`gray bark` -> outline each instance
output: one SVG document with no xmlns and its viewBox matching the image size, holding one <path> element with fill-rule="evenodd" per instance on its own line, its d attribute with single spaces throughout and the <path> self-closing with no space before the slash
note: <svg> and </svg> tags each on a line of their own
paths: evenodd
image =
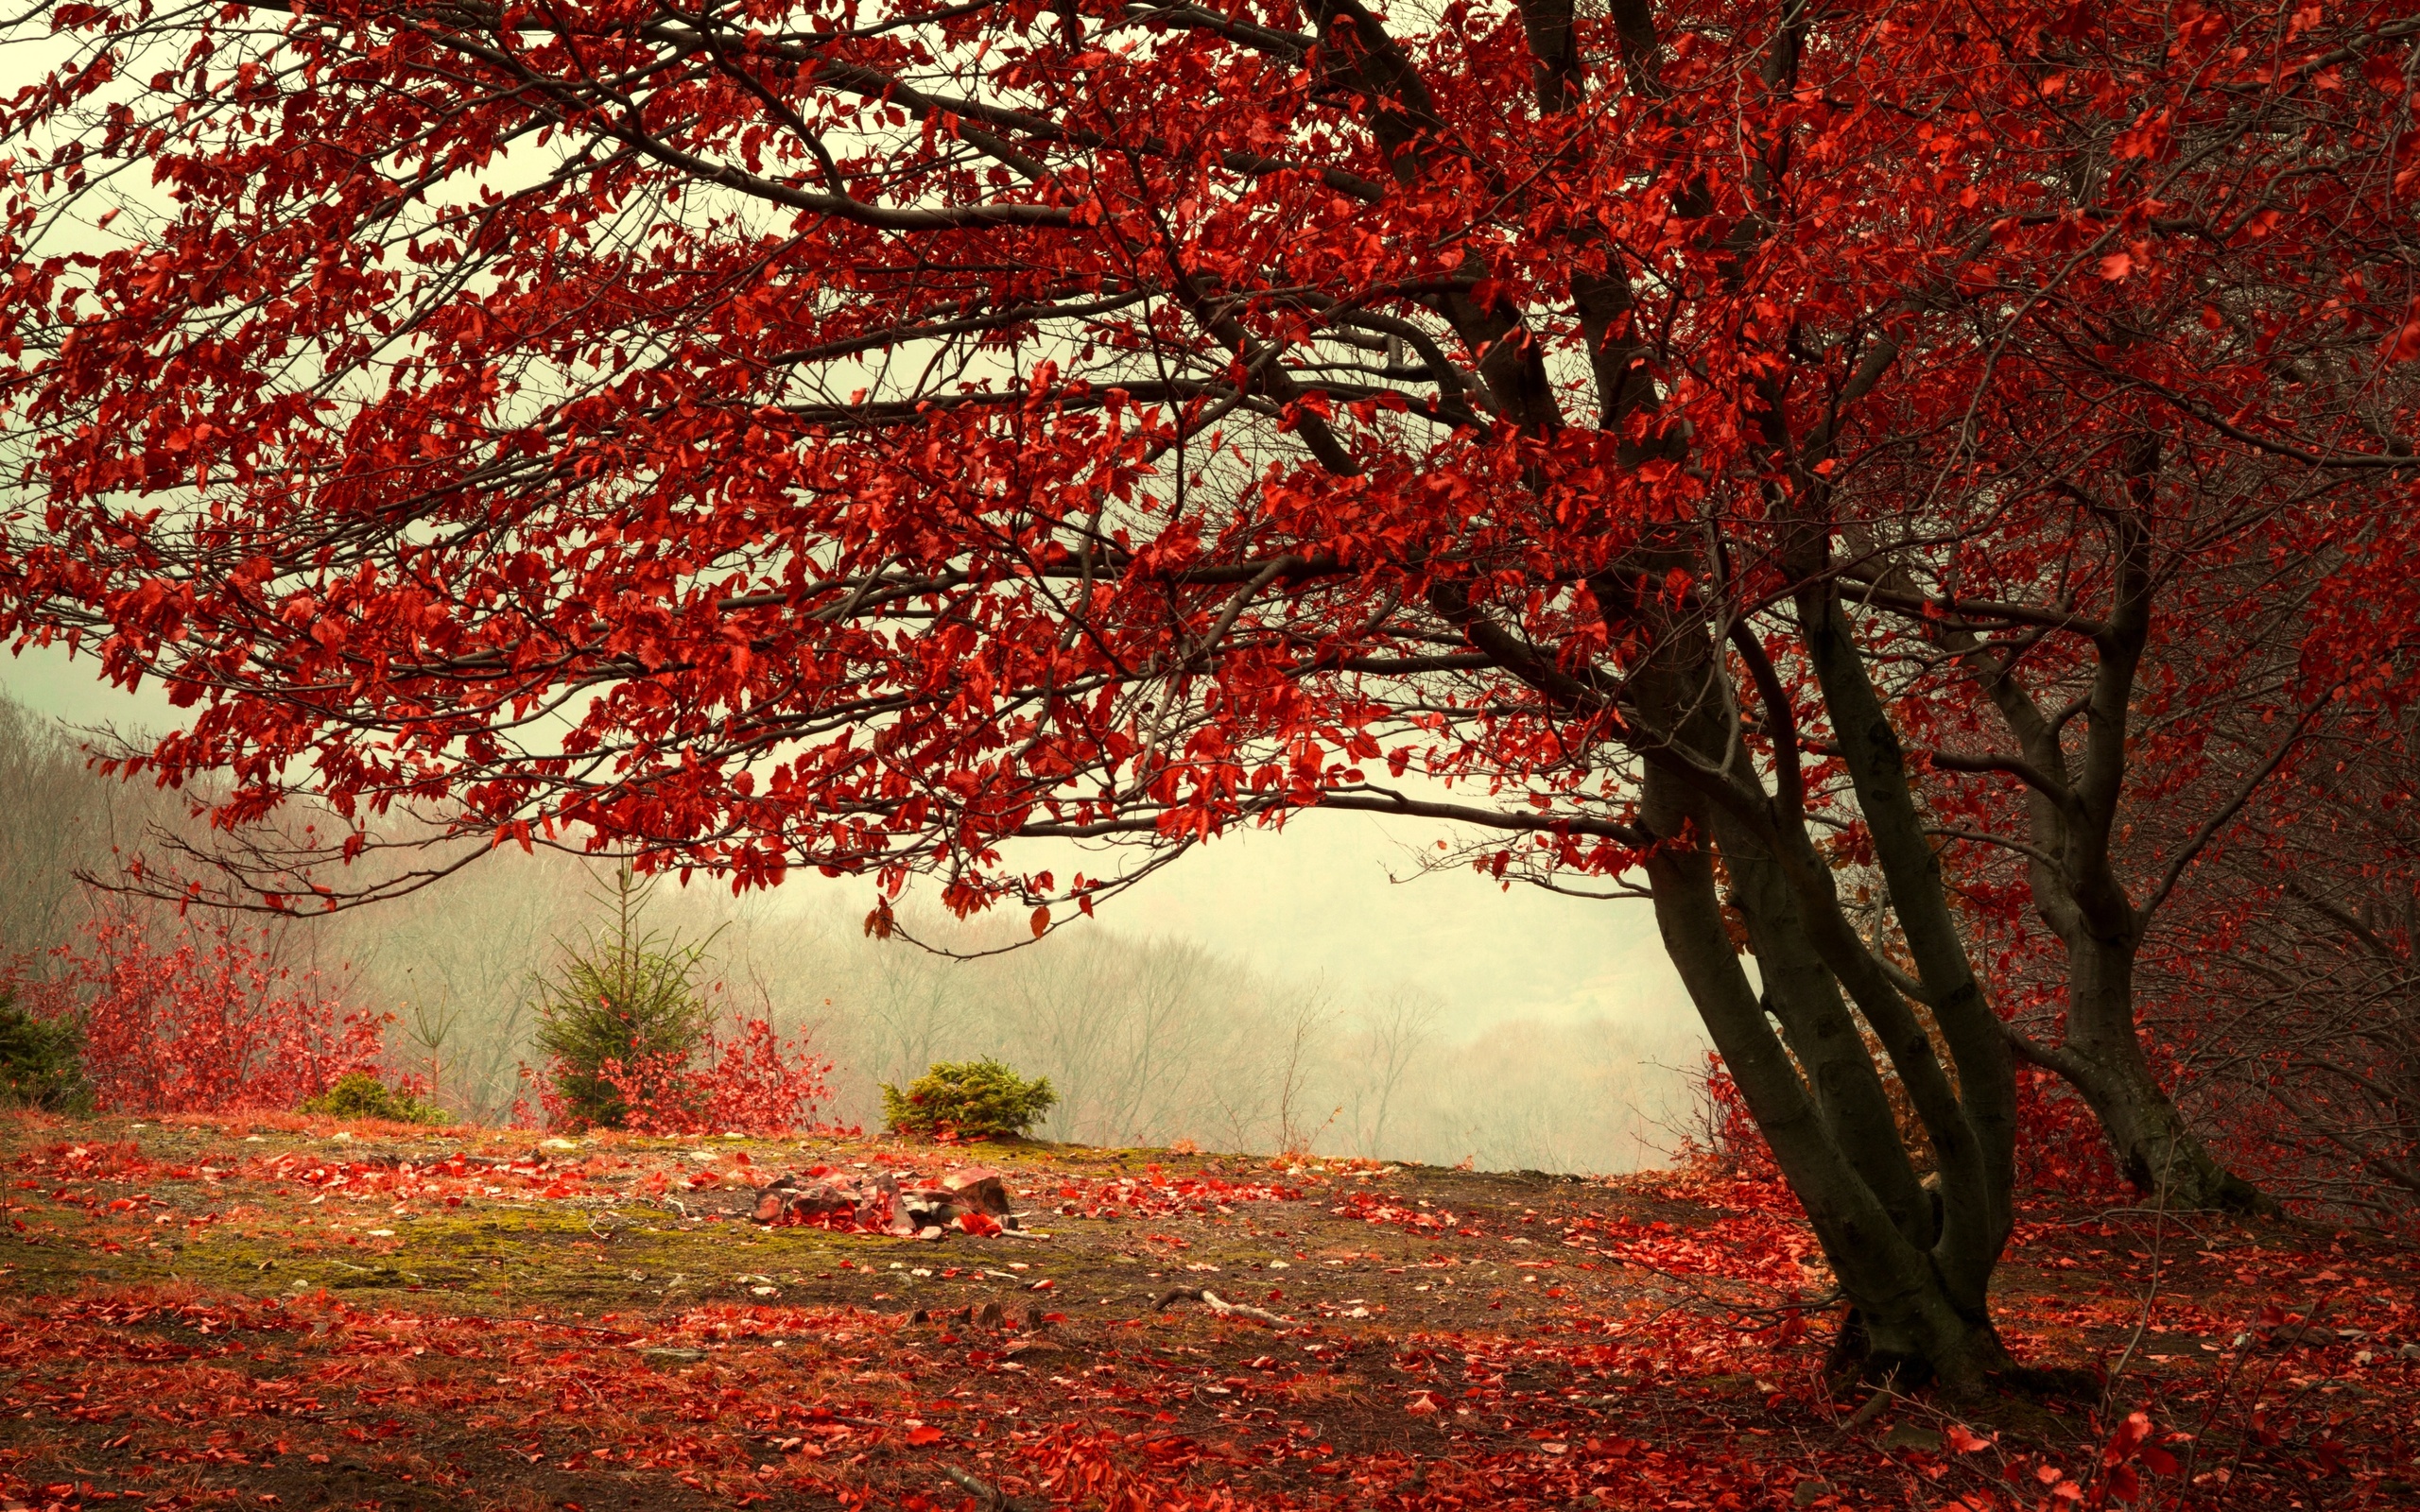
<svg viewBox="0 0 2420 1512">
<path fill-rule="evenodd" d="M 1645 868 L 1664 944 L 1854 1306 L 1858 1339 L 1880 1369 L 1909 1364 L 1962 1386 L 2007 1362 L 1988 1315 L 1989 1280 L 2007 1238 L 2013 1161 L 1984 1153 L 2006 1143 L 1992 1128 L 1992 1109 L 2014 1107 L 2013 1071 L 1995 1029 L 1981 1036 L 1988 1053 L 1953 1086 L 1914 1013 L 1854 935 L 1806 830 L 1793 734 L 1776 726 L 1778 794 L 1768 794 L 1745 754 L 1737 704 L 1709 624 L 1681 615 L 1659 627 L 1659 652 L 1630 684 L 1645 724 L 1642 826 L 1653 841 Z M 1852 1003 L 1884 1043 L 1942 1160 L 1938 1215 L 1893 1117 L 1881 1076 L 1851 1013 Z M 1714 867 L 1719 853 L 1767 986 L 1762 1000 L 1752 988 L 1724 923 Z M 1840 696 L 1872 692 L 1860 669 Z"/>
<path fill-rule="evenodd" d="M 1951 619 L 1931 621 L 1934 635 L 1960 657 L 1996 708 L 2023 758 L 2029 886 L 2036 912 L 2061 941 L 2066 960 L 2067 1017 L 2064 1041 L 2052 1048 L 2011 1028 L 2003 1031 L 2014 1052 L 2067 1080 L 2092 1108 L 2128 1180 L 2148 1197 L 2182 1208 L 2253 1211 L 2274 1206 L 2253 1186 L 2228 1171 L 2191 1129 L 2154 1076 L 2135 1025 L 2134 964 L 2162 891 L 2136 902 L 2120 877 L 2114 847 L 2127 769 L 2132 701 L 2152 623 L 2156 584 L 2150 525 L 2159 465 L 2158 442 L 2146 435 L 2120 460 L 2126 499 L 2100 510 L 2111 534 L 2116 582 L 2110 614 L 2093 634 L 2096 658 L 2081 711 L 2085 732 L 2076 751 L 2063 738 L 2064 718 L 2053 719 L 2016 679 L 2014 654 L 2000 652 Z"/>
</svg>

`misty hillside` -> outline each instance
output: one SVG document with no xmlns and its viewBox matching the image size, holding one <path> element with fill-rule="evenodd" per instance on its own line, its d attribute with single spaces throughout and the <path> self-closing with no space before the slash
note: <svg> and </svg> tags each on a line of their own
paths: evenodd
<svg viewBox="0 0 2420 1512">
<path fill-rule="evenodd" d="M 1051 1140 L 1246 1151 L 1297 1149 L 1497 1169 L 1615 1172 L 1660 1162 L 1689 1123 L 1699 1042 L 1662 1025 L 1616 1021 L 1489 1021 L 1417 982 L 1340 980 L 1312 959 L 1273 977 L 1181 937 L 1121 933 L 1115 914 L 1012 950 L 1022 931 L 1008 921 L 957 922 L 905 910 L 911 935 L 969 960 L 863 933 L 863 899 L 833 885 L 735 900 L 717 884 L 651 888 L 644 923 L 664 937 L 706 942 L 714 1001 L 729 1016 L 760 1015 L 832 1060 L 830 1120 L 876 1124 L 881 1082 L 904 1083 L 931 1062 L 991 1056 L 1052 1081 L 1062 1100 L 1039 1133 Z M 354 1005 L 397 1015 L 387 1035 L 395 1070 L 426 1078 L 441 1105 L 481 1122 L 510 1117 L 532 1052 L 534 987 L 608 912 L 610 867 L 544 850 L 496 853 L 458 876 L 389 902 L 327 919 L 272 920 L 272 954 Z M 0 836 L 0 953 L 39 975 L 97 904 L 74 874 L 112 875 L 133 856 L 159 857 L 162 831 L 194 834 L 178 796 L 93 775 L 70 739 L 42 717 L 0 699 L 0 810 L 19 817 Z M 154 907 L 151 928 L 181 927 Z"/>
</svg>

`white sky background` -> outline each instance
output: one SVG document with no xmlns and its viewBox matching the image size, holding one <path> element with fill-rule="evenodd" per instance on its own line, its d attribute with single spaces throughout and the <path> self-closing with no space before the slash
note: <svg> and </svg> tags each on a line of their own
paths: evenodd
<svg viewBox="0 0 2420 1512">
<path fill-rule="evenodd" d="M 1121 933 L 1194 939 L 1258 971 L 1297 979 L 1320 975 L 1345 1000 L 1401 982 L 1425 987 L 1445 1002 L 1443 1028 L 1455 1038 L 1505 1020 L 1618 1020 L 1655 1039 L 1696 1035 L 1696 1018 L 1665 954 L 1644 902 L 1578 901 L 1517 884 L 1510 892 L 1468 870 L 1416 877 L 1412 852 L 1448 833 L 1441 824 L 1354 814 L 1298 815 L 1282 833 L 1235 833 L 1196 850 L 1100 908 L 1099 920 Z M 78 724 L 156 729 L 173 723 L 178 713 L 153 689 L 129 695 L 99 680 L 97 662 L 53 649 L 0 658 L 0 690 L 29 708 Z M 801 873 L 779 888 L 775 898 L 805 906 L 869 905 L 871 883 Z"/>
</svg>

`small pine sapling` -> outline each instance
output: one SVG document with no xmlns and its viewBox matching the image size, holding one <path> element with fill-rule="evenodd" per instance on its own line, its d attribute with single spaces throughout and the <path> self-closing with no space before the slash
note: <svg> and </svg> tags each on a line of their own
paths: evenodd
<svg viewBox="0 0 2420 1512">
<path fill-rule="evenodd" d="M 0 1104 L 61 1111 L 89 1111 L 93 1096 L 81 1068 L 82 1028 L 71 1014 L 42 1015 L 20 1004 L 14 988 L 0 987 Z"/>
<path fill-rule="evenodd" d="M 549 1113 L 565 1125 L 620 1127 L 658 1123 L 681 1102 L 681 1074 L 709 1038 L 714 1015 L 700 983 L 708 941 L 687 942 L 639 931 L 639 920 L 652 885 L 625 865 L 613 880 L 613 922 L 583 948 L 566 947 L 560 974 L 540 986 L 536 1044 L 550 1059 Z"/>
</svg>

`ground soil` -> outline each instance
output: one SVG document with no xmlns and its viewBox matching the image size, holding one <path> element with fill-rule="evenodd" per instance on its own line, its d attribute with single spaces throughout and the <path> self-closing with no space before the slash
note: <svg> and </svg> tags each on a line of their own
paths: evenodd
<svg viewBox="0 0 2420 1512">
<path fill-rule="evenodd" d="M 2031 1375 L 1978 1399 L 1883 1396 L 1825 1381 L 1821 1366 L 1839 1309 L 1813 1243 L 1772 1183 L 1705 1170 L 1607 1179 L 1015 1143 L 960 1147 L 863 1138 L 548 1141 L 528 1131 L 431 1131 L 288 1117 L 138 1122 L 16 1115 L 0 1124 L 0 1506 L 623 1508 L 894 1506 L 908 1508 L 1472 1507 L 2420 1506 L 2420 1470 L 2402 1436 L 2420 1422 L 2420 1295 L 2411 1250 L 2388 1237 L 2045 1200 L 2031 1206 L 1999 1281 L 1998 1319 Z M 930 1175 L 973 1162 L 1004 1172 L 1032 1235 L 917 1240 L 750 1223 L 750 1194 L 770 1175 L 825 1167 Z M 1199 1293 L 1270 1315 L 1219 1314 Z"/>
</svg>

